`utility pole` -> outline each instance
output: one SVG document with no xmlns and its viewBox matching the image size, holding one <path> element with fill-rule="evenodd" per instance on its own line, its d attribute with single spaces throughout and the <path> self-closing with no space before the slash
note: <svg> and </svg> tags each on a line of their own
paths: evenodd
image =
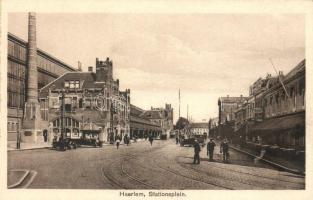
<svg viewBox="0 0 313 200">
<path fill-rule="evenodd" d="M 180 94 L 180 88 L 179 91 L 179 119 L 181 115 L 180 114 L 180 107 L 181 103 Z"/>
<path fill-rule="evenodd" d="M 64 103 L 65 105 L 64 89 L 62 89 L 61 92 L 61 105 L 60 109 L 61 113 L 61 150 L 65 151 L 66 149 L 65 143 L 66 141 L 66 134 L 64 128 L 64 116 L 65 108 Z"/>
<path fill-rule="evenodd" d="M 276 73 L 278 76 L 278 78 L 286 94 L 288 98 L 290 97 L 287 91 L 285 86 L 282 81 L 281 78 L 280 74 L 278 73 L 270 57 L 269 60 Z"/>
<path fill-rule="evenodd" d="M 187 120 L 189 120 L 189 105 L 187 103 Z"/>
</svg>

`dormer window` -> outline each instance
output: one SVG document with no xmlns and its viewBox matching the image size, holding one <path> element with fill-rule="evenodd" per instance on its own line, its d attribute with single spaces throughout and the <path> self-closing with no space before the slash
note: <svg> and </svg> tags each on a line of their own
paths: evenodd
<svg viewBox="0 0 313 200">
<path fill-rule="evenodd" d="M 76 89 L 80 88 L 80 81 L 78 80 L 72 80 L 70 81 L 66 81 L 64 82 L 64 86 L 65 88 Z"/>
</svg>

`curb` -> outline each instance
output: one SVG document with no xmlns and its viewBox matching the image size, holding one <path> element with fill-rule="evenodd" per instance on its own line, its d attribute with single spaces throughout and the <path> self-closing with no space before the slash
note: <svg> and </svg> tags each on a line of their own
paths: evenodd
<svg viewBox="0 0 313 200">
<path fill-rule="evenodd" d="M 11 189 L 16 187 L 20 185 L 25 179 L 29 174 L 31 172 L 28 170 L 9 170 L 13 172 L 14 171 L 24 171 L 25 173 L 21 178 L 20 180 L 13 184 L 8 186 L 8 189 Z"/>
<path fill-rule="evenodd" d="M 49 147 L 33 147 L 33 148 L 19 149 L 7 149 L 7 151 L 22 151 L 31 150 L 42 149 L 51 148 Z"/>
<path fill-rule="evenodd" d="M 294 169 L 289 168 L 279 164 L 273 162 L 263 158 L 260 158 L 260 157 L 246 151 L 236 148 L 232 146 L 228 146 L 231 148 L 242 153 L 244 153 L 256 158 L 258 158 L 263 161 L 275 167 L 283 170 L 288 172 L 300 175 L 305 176 L 305 172 Z"/>
<path fill-rule="evenodd" d="M 38 147 L 28 148 L 22 149 L 24 148 L 20 149 L 8 149 L 7 147 L 7 151 L 23 151 L 30 150 L 43 149 L 47 149 L 51 148 L 52 144 L 51 146 L 45 147 Z M 115 145 L 115 144 L 104 143 L 103 146 L 106 146 Z M 138 140 L 137 142 L 133 142 L 130 144 L 132 144 L 145 141 L 146 140 Z M 124 143 L 120 143 L 120 145 L 125 145 Z"/>
</svg>

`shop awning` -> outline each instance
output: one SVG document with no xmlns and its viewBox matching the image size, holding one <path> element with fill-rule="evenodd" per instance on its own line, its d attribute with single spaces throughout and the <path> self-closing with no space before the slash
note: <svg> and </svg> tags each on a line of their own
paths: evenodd
<svg viewBox="0 0 313 200">
<path fill-rule="evenodd" d="M 305 127 L 305 113 L 303 112 L 295 114 L 289 115 L 288 115 L 281 117 L 273 118 L 265 120 L 262 122 L 258 123 L 252 127 L 252 131 L 258 131 L 283 130 L 287 130 L 289 129 Z"/>
</svg>

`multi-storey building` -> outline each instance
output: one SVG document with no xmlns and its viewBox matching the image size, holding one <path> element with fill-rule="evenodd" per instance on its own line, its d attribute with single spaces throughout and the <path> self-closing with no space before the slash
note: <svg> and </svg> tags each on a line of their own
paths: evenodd
<svg viewBox="0 0 313 200">
<path fill-rule="evenodd" d="M 145 111 L 137 106 L 131 105 L 130 108 L 130 136 L 131 138 L 136 137 L 141 138 L 146 137 L 151 134 L 154 137 L 158 137 L 162 133 L 162 129 L 160 124 L 153 122 L 146 118 L 144 118 L 143 114 Z"/>
<path fill-rule="evenodd" d="M 126 134 L 130 135 L 130 91 L 128 88 L 123 92 L 119 91 L 119 80 L 113 80 L 113 62 L 107 58 L 106 61 L 99 61 L 97 57 L 96 62 L 96 73 L 91 66 L 88 72 L 70 72 L 63 75 L 47 85 L 40 90 L 41 117 L 47 124 L 47 131 L 50 139 L 61 131 L 61 112 L 60 107 L 62 99 L 64 98 L 65 113 L 63 117 L 66 119 L 65 128 L 67 135 L 75 134 L 87 128 L 90 131 L 99 131 L 103 141 L 107 141 L 117 135 L 122 137 Z"/>
<path fill-rule="evenodd" d="M 192 123 L 191 123 L 189 127 L 190 131 L 191 134 L 196 135 L 203 135 L 207 137 L 208 135 L 209 130 L 208 127 L 209 124 L 205 122 L 197 122 L 199 123 L 194 122 Z"/>
<path fill-rule="evenodd" d="M 241 103 L 242 104 L 248 98 L 241 95 L 240 97 L 229 97 L 229 95 L 226 96 L 228 97 L 220 97 L 218 101 L 219 111 L 219 124 L 223 124 L 228 121 L 233 121 L 235 118 L 235 111 Z"/>
<path fill-rule="evenodd" d="M 171 106 L 171 104 L 165 104 L 165 108 L 155 108 L 151 107 L 151 110 L 146 110 L 141 116 L 148 119 L 153 122 L 160 125 L 162 128 L 162 135 L 167 135 L 168 138 L 171 130 L 172 132 L 173 128 L 173 109 Z"/>
<path fill-rule="evenodd" d="M 281 147 L 304 149 L 305 137 L 305 60 L 303 60 L 285 76 L 280 71 L 277 77 L 268 76 L 264 79 L 258 79 L 250 88 L 250 95 L 247 101 L 243 104 L 235 111 L 236 119 L 236 124 L 235 128 L 236 134 L 246 141 L 268 145 L 277 145 Z"/>
<path fill-rule="evenodd" d="M 235 126 L 234 130 L 236 133 L 236 135 L 245 140 L 249 140 L 249 136 L 248 131 L 249 131 L 249 127 L 251 127 L 256 123 L 254 122 L 259 122 L 263 120 L 264 116 L 264 109 L 262 105 L 263 97 L 264 93 L 278 83 L 278 77 L 272 77 L 271 74 L 267 74 L 266 78 L 260 78 L 253 83 L 250 87 L 249 94 L 249 96 L 243 104 L 239 105 L 238 109 L 235 110 Z M 282 72 L 278 73 L 282 74 Z"/>
<path fill-rule="evenodd" d="M 277 144 L 286 147 L 293 147 L 303 149 L 305 144 L 305 60 L 303 60 L 284 77 L 280 72 L 280 83 L 279 81 L 263 94 L 262 107 L 263 105 L 264 115 L 263 122 L 257 124 L 251 129 L 252 136 L 257 136 L 262 139 L 262 143 L 271 144 Z"/>
<path fill-rule="evenodd" d="M 208 125 L 209 129 L 209 137 L 214 138 L 216 138 L 218 135 L 218 124 L 219 118 L 217 117 L 213 118 L 210 118 Z"/>
<path fill-rule="evenodd" d="M 28 65 L 30 60 L 28 59 L 29 51 L 30 46 L 29 43 L 10 33 L 8 33 L 8 51 L 7 76 L 8 80 L 7 93 L 7 129 L 8 133 L 7 140 L 10 141 L 15 141 L 17 137 L 17 129 L 19 124 L 19 129 L 22 129 L 21 123 L 23 120 L 23 116 L 25 109 L 25 103 L 27 99 L 27 94 L 30 86 L 28 83 L 28 79 L 32 79 L 37 81 L 37 88 L 39 89 L 57 78 L 67 72 L 76 71 L 76 69 L 35 46 L 35 50 L 36 54 L 34 56 L 36 64 L 35 64 L 37 71 L 35 80 L 31 75 L 33 73 L 29 73 L 29 69 Z"/>
<path fill-rule="evenodd" d="M 239 97 L 229 97 L 228 95 L 225 97 L 220 97 L 218 101 L 219 111 L 219 119 L 218 124 L 219 122 L 218 133 L 218 137 L 226 138 L 231 139 L 233 136 L 235 125 L 235 112 L 241 104 L 242 105 L 247 99 L 247 97 L 243 97 L 242 95 Z"/>
</svg>

